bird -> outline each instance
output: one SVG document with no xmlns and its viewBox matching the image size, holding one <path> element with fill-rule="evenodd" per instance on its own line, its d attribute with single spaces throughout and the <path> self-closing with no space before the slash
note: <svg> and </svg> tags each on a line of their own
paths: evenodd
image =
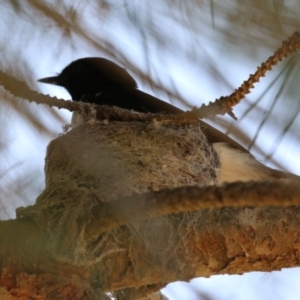
<svg viewBox="0 0 300 300">
<path fill-rule="evenodd" d="M 71 96 L 73 101 L 79 101 L 101 105 L 115 106 L 118 107 L 144 113 L 157 113 L 178 114 L 183 112 L 181 109 L 151 95 L 139 90 L 136 82 L 126 69 L 107 59 L 99 57 L 85 57 L 74 61 L 69 64 L 56 76 L 41 78 L 38 82 L 60 86 L 66 89 Z M 298 178 L 298 176 L 293 174 L 273 169 L 266 166 L 257 160 L 248 150 L 225 134 L 201 120 L 199 121 L 208 140 L 212 144 L 220 159 L 220 168 L 219 183 L 242 181 L 272 180 Z M 78 113 L 74 112 L 72 119 L 72 124 L 76 122 L 76 118 L 78 118 Z"/>
</svg>

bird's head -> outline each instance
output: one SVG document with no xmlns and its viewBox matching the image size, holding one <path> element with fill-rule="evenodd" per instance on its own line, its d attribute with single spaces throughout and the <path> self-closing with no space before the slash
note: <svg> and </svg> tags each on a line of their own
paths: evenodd
<svg viewBox="0 0 300 300">
<path fill-rule="evenodd" d="M 138 86 L 135 81 L 127 71 L 113 62 L 103 58 L 89 57 L 91 58 L 84 58 L 74 61 L 64 68 L 60 74 L 56 76 L 44 78 L 37 80 L 41 82 L 61 86 L 65 88 L 70 94 L 73 100 L 80 100 L 85 95 L 93 93 L 99 93 L 108 89 L 119 88 L 130 89 L 134 89 Z"/>
</svg>

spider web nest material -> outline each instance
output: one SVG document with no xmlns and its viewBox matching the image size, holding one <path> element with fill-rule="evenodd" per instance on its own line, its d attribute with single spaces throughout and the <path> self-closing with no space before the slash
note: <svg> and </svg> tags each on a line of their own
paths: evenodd
<svg viewBox="0 0 300 300">
<path fill-rule="evenodd" d="M 97 279 L 104 287 L 109 279 L 101 274 L 108 274 L 104 270 L 108 261 L 117 253 L 119 261 L 129 260 L 135 274 L 140 278 L 145 278 L 145 285 L 149 284 L 149 275 L 153 284 L 161 281 L 156 274 L 162 269 L 183 269 L 186 263 L 180 253 L 185 250 L 184 241 L 188 237 L 187 224 L 196 213 L 185 213 L 154 218 L 143 221 L 136 221 L 105 233 L 92 243 L 86 241 L 84 231 L 85 227 L 91 220 L 87 218 L 89 210 L 100 202 L 112 201 L 133 194 L 198 184 L 203 185 L 213 184 L 217 182 L 219 166 L 219 158 L 207 140 L 198 121 L 192 121 L 186 124 L 177 124 L 173 122 L 154 122 L 117 122 L 97 121 L 92 124 L 86 123 L 81 125 L 53 141 L 48 146 L 45 169 L 46 177 L 46 188 L 38 198 L 35 205 L 18 209 L 18 216 L 33 218 L 42 229 L 48 232 L 53 240 L 53 254 L 56 259 L 77 265 L 83 265 L 96 275 Z"/>
</svg>

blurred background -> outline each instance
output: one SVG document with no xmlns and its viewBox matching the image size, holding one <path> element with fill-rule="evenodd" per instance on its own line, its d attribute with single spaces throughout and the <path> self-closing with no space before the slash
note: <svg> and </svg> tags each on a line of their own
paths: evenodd
<svg viewBox="0 0 300 300">
<path fill-rule="evenodd" d="M 105 57 L 125 67 L 138 82 L 139 88 L 184 109 L 188 109 L 230 94 L 264 61 L 296 30 L 300 30 L 300 0 L 254 0 L 250 1 L 236 0 L 154 0 L 150 1 L 76 0 L 8 0 L 0 2 L 0 69 L 27 83 L 31 89 L 65 99 L 71 98 L 62 88 L 37 83 L 38 78 L 56 75 L 69 63 L 78 58 L 90 56 Z M 300 162 L 298 155 L 300 136 L 299 128 L 300 92 L 299 78 L 300 68 L 300 54 L 295 54 L 278 65 L 261 80 L 243 102 L 233 109 L 239 121 L 234 121 L 227 116 L 206 120 L 229 134 L 247 148 L 262 162 L 276 168 L 300 174 Z M 0 86 L 0 220 L 14 218 L 16 207 L 32 204 L 44 187 L 44 160 L 47 144 L 62 132 L 62 126 L 70 122 L 70 112 L 31 103 L 14 97 Z M 162 292 L 170 299 L 298 299 L 300 292 L 299 282 L 300 270 L 296 268 L 272 273 L 251 273 L 238 276 L 217 276 L 207 279 L 196 279 L 189 283 L 172 283 Z"/>
</svg>

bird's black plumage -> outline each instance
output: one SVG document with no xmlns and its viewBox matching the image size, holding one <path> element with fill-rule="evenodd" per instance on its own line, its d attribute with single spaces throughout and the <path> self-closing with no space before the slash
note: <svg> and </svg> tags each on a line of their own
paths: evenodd
<svg viewBox="0 0 300 300">
<path fill-rule="evenodd" d="M 63 70 L 58 76 L 45 78 L 38 81 L 53 84 L 61 86 L 67 89 L 73 100 L 104 105 L 114 106 L 146 113 L 149 112 L 153 113 L 164 112 L 176 114 L 180 112 L 181 110 L 167 103 L 156 98 L 137 89 L 137 85 L 135 81 L 127 71 L 111 61 L 103 58 L 96 58 L 91 57 L 76 60 L 63 69 Z"/>
<path fill-rule="evenodd" d="M 58 76 L 44 78 L 39 80 L 40 82 L 58 85 L 63 87 L 71 94 L 73 101 L 80 101 L 104 105 L 114 106 L 146 113 L 148 112 L 153 113 L 163 112 L 173 114 L 177 114 L 183 111 L 178 108 L 153 96 L 139 90 L 135 81 L 129 73 L 123 68 L 112 62 L 103 58 L 92 57 L 88 58 L 84 58 L 74 61 L 64 68 Z M 208 140 L 213 143 L 218 142 L 223 142 L 243 151 L 247 152 L 247 150 L 227 136 L 211 126 L 199 120 L 203 127 Z"/>
<path fill-rule="evenodd" d="M 116 106 L 119 107 L 145 113 L 156 113 L 163 112 L 173 114 L 177 114 L 183 112 L 179 108 L 150 95 L 139 90 L 135 81 L 129 73 L 125 69 L 110 61 L 103 58 L 92 57 L 90 58 L 84 58 L 74 61 L 64 68 L 58 76 L 44 78 L 39 80 L 41 82 L 62 86 L 69 92 L 74 101 L 80 101 L 102 105 Z M 259 172 L 267 174 L 273 178 L 288 178 L 297 176 L 268 168 L 257 161 L 246 149 L 223 133 L 199 119 L 199 123 L 203 126 L 203 130 L 209 142 L 214 143 L 223 143 L 232 148 L 240 150 L 246 155 L 246 164 L 253 164 L 254 173 Z M 223 155 L 221 150 L 219 154 L 221 160 Z M 221 149 L 226 151 L 226 147 L 221 147 Z M 234 154 L 231 160 L 235 159 Z M 231 167 L 229 172 L 232 172 Z M 238 180 L 243 180 L 239 177 Z"/>
</svg>

